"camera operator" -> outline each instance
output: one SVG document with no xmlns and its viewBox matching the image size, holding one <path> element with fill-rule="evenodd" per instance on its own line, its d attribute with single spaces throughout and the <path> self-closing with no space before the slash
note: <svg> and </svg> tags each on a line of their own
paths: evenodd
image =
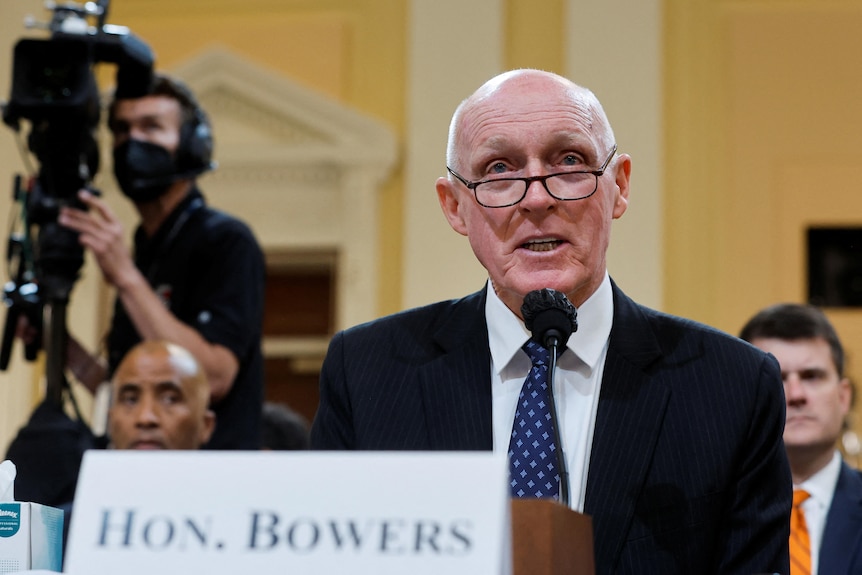
<svg viewBox="0 0 862 575">
<path fill-rule="evenodd" d="M 207 206 L 196 184 L 196 177 L 211 168 L 212 137 L 205 113 L 185 84 L 158 73 L 147 96 L 131 99 L 116 99 L 110 104 L 108 122 L 113 138 L 114 173 L 121 190 L 135 205 L 141 220 L 134 237 L 134 257 L 127 247 L 121 222 L 104 201 L 83 189 L 78 195 L 88 211 L 63 207 L 58 223 L 79 233 L 79 242 L 94 255 L 106 281 L 116 288 L 117 298 L 110 330 L 107 336 L 107 361 L 87 351 L 70 335 L 66 359 L 67 367 L 91 392 L 108 379 L 125 353 L 141 340 L 170 340 L 189 350 L 201 364 L 211 385 L 212 407 L 219 423 L 207 447 L 213 449 L 258 449 L 263 385 L 263 363 L 260 345 L 265 277 L 263 254 L 250 229 L 241 221 Z"/>
</svg>

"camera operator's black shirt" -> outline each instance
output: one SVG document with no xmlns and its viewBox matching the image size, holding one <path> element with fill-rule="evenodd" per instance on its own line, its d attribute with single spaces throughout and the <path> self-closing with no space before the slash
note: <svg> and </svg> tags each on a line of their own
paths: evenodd
<svg viewBox="0 0 862 575">
<path fill-rule="evenodd" d="M 265 272 L 263 254 L 250 229 L 237 219 L 207 206 L 201 194 L 195 187 L 150 239 L 139 226 L 135 234 L 135 262 L 157 294 L 179 320 L 193 327 L 208 341 L 229 348 L 239 361 L 239 372 L 228 395 L 212 406 L 216 416 L 215 432 L 206 447 L 212 449 L 259 449 L 263 393 L 263 362 L 261 348 Z M 128 350 L 141 340 L 118 297 L 108 338 L 109 368 L 112 373 Z"/>
</svg>

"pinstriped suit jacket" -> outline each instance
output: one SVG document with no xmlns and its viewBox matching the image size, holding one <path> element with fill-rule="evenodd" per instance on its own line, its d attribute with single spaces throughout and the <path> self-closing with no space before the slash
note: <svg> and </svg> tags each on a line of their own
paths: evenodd
<svg viewBox="0 0 862 575">
<path fill-rule="evenodd" d="M 714 329 L 638 306 L 614 285 L 614 320 L 599 403 L 584 508 L 593 521 L 597 574 L 621 573 L 642 575 L 787 573 L 791 479 L 782 440 L 785 412 L 782 383 L 777 362 L 754 347 Z M 466 297 L 403 312 L 346 330 L 333 337 L 321 374 L 320 405 L 312 429 L 312 447 L 323 449 L 391 450 L 491 450 L 492 444 L 490 355 L 484 312 L 485 290 Z"/>
</svg>

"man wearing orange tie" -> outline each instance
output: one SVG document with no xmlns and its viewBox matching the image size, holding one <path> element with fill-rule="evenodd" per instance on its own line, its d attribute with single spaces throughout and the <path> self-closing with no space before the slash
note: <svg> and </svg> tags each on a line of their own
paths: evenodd
<svg viewBox="0 0 862 575">
<path fill-rule="evenodd" d="M 841 575 L 862 574 L 862 474 L 845 463 L 836 449 L 852 399 L 852 387 L 844 372 L 844 351 L 833 327 L 821 310 L 809 305 L 779 304 L 764 309 L 748 321 L 739 337 L 776 356 L 780 364 L 786 399 L 786 424 L 783 436 L 792 474 L 794 490 L 790 543 L 791 575 Z"/>
</svg>

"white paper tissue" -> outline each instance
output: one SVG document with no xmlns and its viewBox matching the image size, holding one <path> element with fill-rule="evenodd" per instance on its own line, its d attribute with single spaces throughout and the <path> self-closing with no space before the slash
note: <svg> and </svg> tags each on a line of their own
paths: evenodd
<svg viewBox="0 0 862 575">
<path fill-rule="evenodd" d="M 0 461 L 0 502 L 14 502 L 14 482 L 17 472 L 15 465 L 9 460 Z"/>
</svg>

